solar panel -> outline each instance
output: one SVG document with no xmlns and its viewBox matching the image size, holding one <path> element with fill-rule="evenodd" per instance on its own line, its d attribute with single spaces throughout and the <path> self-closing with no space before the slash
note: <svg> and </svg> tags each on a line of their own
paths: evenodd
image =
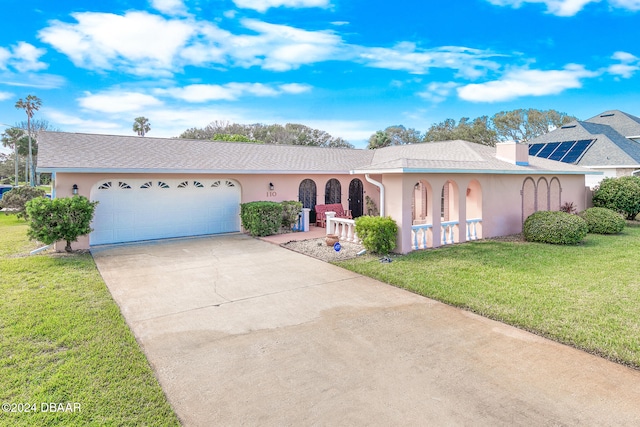
<svg viewBox="0 0 640 427">
<path fill-rule="evenodd" d="M 539 144 L 531 144 L 529 147 L 529 155 L 533 155 L 534 156 L 543 148 L 545 144 L 541 143 L 537 143 Z"/>
<path fill-rule="evenodd" d="M 594 140 L 578 140 L 575 144 L 567 153 L 562 159 L 562 162 L 575 164 L 582 156 Z"/>
<path fill-rule="evenodd" d="M 548 158 L 551 160 L 561 161 L 561 160 L 565 155 L 572 147 L 575 143 L 575 141 L 570 141 L 568 142 L 562 142 L 558 147 Z"/>
<path fill-rule="evenodd" d="M 553 152 L 560 144 L 559 142 L 555 142 L 551 143 L 545 144 L 545 147 L 537 153 L 536 157 L 544 158 L 548 158 Z"/>
</svg>

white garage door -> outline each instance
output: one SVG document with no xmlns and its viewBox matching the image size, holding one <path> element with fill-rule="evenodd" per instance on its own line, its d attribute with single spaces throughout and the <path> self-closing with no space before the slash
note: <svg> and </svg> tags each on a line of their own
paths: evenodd
<svg viewBox="0 0 640 427">
<path fill-rule="evenodd" d="M 90 235 L 90 244 L 94 245 L 167 238 L 235 232 L 240 230 L 239 210 L 241 197 L 239 183 L 226 179 L 204 180 L 193 179 L 185 180 L 147 179 L 143 180 L 125 179 L 110 179 L 101 181 L 91 192 L 91 199 L 98 201 L 92 226 L 94 230 Z"/>
</svg>

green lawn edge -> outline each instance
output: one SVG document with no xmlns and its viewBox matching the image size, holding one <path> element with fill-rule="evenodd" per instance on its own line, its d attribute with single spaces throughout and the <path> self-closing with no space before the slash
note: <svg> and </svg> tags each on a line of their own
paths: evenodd
<svg viewBox="0 0 640 427">
<path fill-rule="evenodd" d="M 28 256 L 29 251 L 39 246 L 26 238 L 26 223 L 12 215 L 0 214 L 0 342 L 0 403 L 4 404 L 0 416 L 0 426 L 179 426 L 179 421 L 169 404 L 148 362 L 105 285 L 89 253 L 67 255 L 48 252 L 41 255 Z"/>
<path fill-rule="evenodd" d="M 391 263 L 381 263 L 377 257 L 371 255 L 333 263 L 343 268 L 419 294 L 537 334 L 634 368 L 640 368 L 640 278 L 637 267 L 640 250 L 640 227 L 634 224 L 618 235 L 603 235 L 589 234 L 581 244 L 566 246 L 516 241 L 482 240 L 393 256 Z"/>
</svg>

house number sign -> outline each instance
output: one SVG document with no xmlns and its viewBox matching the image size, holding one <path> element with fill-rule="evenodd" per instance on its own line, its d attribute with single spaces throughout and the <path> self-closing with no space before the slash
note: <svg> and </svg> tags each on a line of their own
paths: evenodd
<svg viewBox="0 0 640 427">
<path fill-rule="evenodd" d="M 275 197 L 277 196 L 277 192 L 275 191 L 267 191 L 267 197 Z"/>
</svg>

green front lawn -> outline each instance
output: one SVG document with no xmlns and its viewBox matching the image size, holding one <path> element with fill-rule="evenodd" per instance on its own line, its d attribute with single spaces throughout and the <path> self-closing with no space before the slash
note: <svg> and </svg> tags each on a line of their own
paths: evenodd
<svg viewBox="0 0 640 427">
<path fill-rule="evenodd" d="M 26 223 L 12 215 L 0 214 L 0 400 L 3 406 L 0 416 L 0 426 L 90 426 L 119 425 L 136 426 L 175 426 L 179 424 L 149 365 L 101 278 L 90 254 L 61 255 L 55 254 L 28 256 L 28 252 L 37 246 L 26 238 Z M 71 410 L 67 412 L 52 412 L 51 408 Z"/>
<path fill-rule="evenodd" d="M 640 366 L 640 226 L 626 227 L 622 235 L 606 236 L 589 234 L 582 245 L 574 246 L 560 246 L 534 243 L 487 240 L 416 252 L 403 256 L 394 257 L 392 263 L 380 263 L 377 257 L 370 256 L 335 263 L 340 266 L 414 292 L 547 337 L 634 367 Z"/>
</svg>

